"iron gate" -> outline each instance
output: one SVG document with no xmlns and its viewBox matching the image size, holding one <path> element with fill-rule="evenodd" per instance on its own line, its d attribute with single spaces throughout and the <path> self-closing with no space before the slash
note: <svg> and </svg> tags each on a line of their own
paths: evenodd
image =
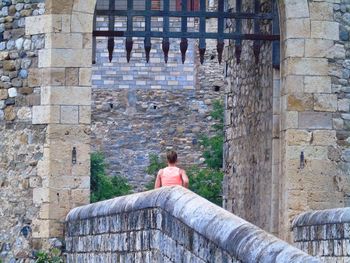
<svg viewBox="0 0 350 263">
<path fill-rule="evenodd" d="M 272 8 L 270 12 L 262 12 L 261 7 L 260 0 L 254 0 L 254 12 L 244 12 L 242 9 L 242 0 L 236 0 L 236 6 L 235 10 L 226 10 L 224 0 L 218 0 L 217 10 L 213 11 L 207 11 L 206 0 L 197 0 L 199 3 L 199 8 L 188 8 L 198 5 L 193 3 L 194 0 L 172 0 L 180 2 L 181 10 L 170 10 L 170 0 L 162 0 L 162 9 L 155 10 L 152 6 L 153 0 L 143 0 L 145 6 L 144 10 L 136 10 L 133 5 L 141 0 L 127 0 L 126 10 L 119 10 L 115 7 L 118 0 L 108 0 L 108 6 L 95 10 L 94 29 L 96 24 L 96 18 L 100 16 L 107 16 L 109 21 L 108 26 L 108 30 L 93 30 L 94 48 L 96 45 L 96 37 L 104 36 L 108 38 L 107 47 L 109 54 L 109 60 L 112 61 L 114 48 L 114 37 L 126 37 L 125 44 L 127 62 L 129 62 L 133 46 L 133 37 L 137 37 L 144 38 L 144 46 L 147 62 L 149 62 L 151 47 L 151 38 L 163 38 L 162 47 L 165 63 L 167 63 L 170 45 L 169 38 L 176 38 L 181 39 L 180 44 L 180 48 L 183 64 L 185 61 L 186 53 L 188 46 L 188 39 L 199 39 L 199 51 L 201 64 L 203 62 L 206 49 L 206 39 L 216 39 L 219 64 L 221 63 L 224 46 L 224 40 L 228 39 L 235 42 L 235 54 L 238 64 L 240 61 L 243 40 L 254 40 L 253 48 L 256 64 L 259 59 L 260 48 L 263 41 L 274 41 L 273 46 L 273 65 L 279 68 L 279 21 L 276 0 L 271 0 Z M 163 17 L 163 28 L 162 32 L 151 30 L 151 21 L 152 17 Z M 172 32 L 169 28 L 169 19 L 173 17 L 181 19 L 181 32 Z M 133 17 L 143 17 L 145 22 L 145 31 L 136 31 L 133 27 Z M 199 28 L 198 32 L 188 32 L 187 21 L 191 18 L 197 18 L 199 23 Z M 217 32 L 206 32 L 206 19 L 217 18 Z M 115 17 L 127 17 L 126 30 L 119 30 L 115 28 Z M 242 20 L 249 20 L 253 21 L 254 33 L 242 32 Z M 269 21 L 272 26 L 271 32 L 267 34 L 261 31 L 261 21 Z M 234 25 L 235 30 L 232 32 L 225 32 L 226 20 L 230 20 Z"/>
</svg>

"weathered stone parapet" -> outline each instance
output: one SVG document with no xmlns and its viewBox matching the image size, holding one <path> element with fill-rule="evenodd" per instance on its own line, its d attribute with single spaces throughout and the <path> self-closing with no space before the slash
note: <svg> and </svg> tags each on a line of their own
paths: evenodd
<svg viewBox="0 0 350 263">
<path fill-rule="evenodd" d="M 325 262 L 349 262 L 350 258 L 350 208 L 339 208 L 337 209 L 331 209 L 307 212 L 300 215 L 295 218 L 292 225 L 294 236 L 294 241 L 298 248 L 310 254 L 321 258 Z"/>
<path fill-rule="evenodd" d="M 319 260 L 306 254 L 240 218 L 211 203 L 188 190 L 181 187 L 165 187 L 160 189 L 121 197 L 73 209 L 68 215 L 66 221 L 66 238 L 68 262 L 78 262 L 92 257 L 107 262 L 115 262 L 112 260 L 118 259 L 122 262 L 243 262 L 251 263 L 256 262 L 320 262 Z"/>
</svg>

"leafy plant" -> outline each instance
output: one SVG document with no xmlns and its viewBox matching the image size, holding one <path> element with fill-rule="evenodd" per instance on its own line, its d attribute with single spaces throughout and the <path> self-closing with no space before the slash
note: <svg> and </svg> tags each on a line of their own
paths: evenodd
<svg viewBox="0 0 350 263">
<path fill-rule="evenodd" d="M 121 176 L 113 176 L 113 177 L 106 175 L 105 166 L 106 168 L 105 160 L 103 154 L 99 152 L 91 153 L 91 184 L 90 188 L 91 190 L 91 203 L 108 199 L 118 196 L 129 194 L 131 190 L 131 186 L 130 186 L 125 178 Z"/>
<path fill-rule="evenodd" d="M 224 132 L 224 106 L 222 102 L 217 100 L 213 104 L 213 109 L 210 115 L 218 122 L 212 126 L 213 130 L 215 131 L 215 135 L 210 137 L 206 135 L 200 137 L 200 142 L 204 147 L 203 157 L 205 158 L 205 163 L 209 168 L 216 169 L 221 169 L 223 165 L 223 154 Z"/>
<path fill-rule="evenodd" d="M 59 249 L 55 248 L 54 248 L 49 251 L 50 252 L 40 251 L 36 254 L 37 258 L 35 262 L 38 263 L 63 263 L 64 261 L 61 255 L 61 251 Z"/>
<path fill-rule="evenodd" d="M 187 172 L 190 181 L 189 185 L 189 189 L 201 196 L 214 203 L 220 206 L 222 205 L 222 195 L 221 197 L 222 187 L 223 173 L 222 171 L 209 168 L 199 168 L 195 166 L 187 170 Z"/>
</svg>

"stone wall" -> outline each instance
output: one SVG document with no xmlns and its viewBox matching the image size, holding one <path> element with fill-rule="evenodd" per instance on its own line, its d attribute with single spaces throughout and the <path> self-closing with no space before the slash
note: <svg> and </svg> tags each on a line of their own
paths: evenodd
<svg viewBox="0 0 350 263">
<path fill-rule="evenodd" d="M 92 80 L 93 88 L 92 137 L 92 145 L 95 151 L 101 151 L 105 154 L 108 167 L 108 174 L 126 176 L 136 190 L 142 190 L 145 184 L 152 179 L 155 175 L 147 175 L 145 170 L 148 165 L 150 153 L 164 156 L 167 149 L 175 149 L 179 154 L 180 166 L 185 167 L 195 164 L 203 163 L 201 156 L 202 152 L 199 142 L 200 134 L 212 134 L 211 126 L 216 122 L 210 116 L 212 105 L 215 100 L 223 100 L 224 82 L 223 66 L 218 64 L 216 52 L 216 41 L 207 42 L 207 50 L 204 64 L 200 66 L 196 40 L 190 40 L 185 63 L 181 62 L 179 39 L 170 39 L 169 61 L 165 65 L 161 44 L 162 39 L 152 39 L 152 50 L 150 56 L 150 62 L 146 63 L 143 39 L 135 38 L 130 63 L 126 63 L 125 39 L 116 39 L 112 63 L 108 63 L 107 38 L 97 38 L 96 63 L 93 68 Z M 152 22 L 152 29 L 162 30 L 162 18 L 154 18 Z M 106 18 L 97 18 L 97 28 L 103 29 L 108 25 Z M 171 19 L 171 26 L 175 31 L 180 29 L 180 19 Z M 189 30 L 193 31 L 197 27 L 196 20 L 190 19 L 188 23 Z M 140 20 L 134 23 L 134 27 L 141 30 L 144 23 Z M 125 25 L 125 20 L 117 20 L 117 26 L 122 29 Z M 213 27 L 213 22 L 208 20 L 207 25 Z"/>
<path fill-rule="evenodd" d="M 241 62 L 237 65 L 233 41 L 227 48 L 227 73 L 228 85 L 226 89 L 225 136 L 225 171 L 224 194 L 224 207 L 229 210 L 264 229 L 272 232 L 270 225 L 272 215 L 278 211 L 271 211 L 272 181 L 272 153 L 273 91 L 272 46 L 270 42 L 263 42 L 260 53 L 259 62 L 255 63 L 252 41 L 243 41 L 242 47 Z M 243 10 L 251 10 L 253 1 L 244 1 Z M 249 24 L 243 23 L 243 30 L 249 30 Z"/>
<path fill-rule="evenodd" d="M 112 262 L 189 262 L 195 263 L 210 262 L 240 262 L 250 263 L 259 262 L 263 263 L 284 262 L 320 262 L 319 260 L 310 256 L 213 204 L 182 187 L 166 187 L 156 190 L 113 199 L 74 209 L 67 215 L 67 230 L 66 234 L 67 262 L 93 261 Z"/>
<path fill-rule="evenodd" d="M 13 263 L 15 259 L 21 260 L 32 255 L 32 248 L 40 246 L 40 242 L 32 235 L 35 223 L 39 214 L 39 206 L 34 205 L 33 194 L 33 189 L 41 186 L 42 181 L 38 174 L 38 164 L 42 158 L 44 150 L 44 144 L 46 136 L 46 125 L 32 125 L 32 108 L 40 103 L 40 85 L 31 74 L 38 66 L 38 50 L 44 47 L 44 35 L 31 36 L 25 35 L 25 18 L 29 16 L 38 16 L 44 14 L 45 10 L 44 1 L 20 0 L 16 1 L 2 0 L 0 4 L 0 127 L 0 219 L 0 260 Z M 24 232 L 28 229 L 28 235 Z"/>
<path fill-rule="evenodd" d="M 298 248 L 311 255 L 321 258 L 323 262 L 338 263 L 349 262 L 350 258 L 350 208 L 340 208 L 338 209 L 319 210 L 317 211 L 307 212 L 300 215 L 293 221 L 294 242 Z"/>
<path fill-rule="evenodd" d="M 293 217 L 310 209 L 322 209 L 345 206 L 348 202 L 349 184 L 348 175 L 349 171 L 347 162 L 348 144 L 347 118 L 349 111 L 349 103 L 347 95 L 348 79 L 348 32 L 347 11 L 348 5 L 346 1 L 302 1 L 279 1 L 281 43 L 281 66 L 280 77 L 273 77 L 268 44 L 264 44 L 259 66 L 257 70 L 260 74 L 255 75 L 245 68 L 253 64 L 253 54 L 248 42 L 243 45 L 242 62 L 239 66 L 228 60 L 229 84 L 228 89 L 226 142 L 226 184 L 225 195 L 227 208 L 288 240 L 292 240 L 289 230 Z M 234 55 L 233 42 L 228 51 L 229 58 Z M 256 208 L 257 200 L 265 200 L 264 205 Z M 246 7 L 253 2 L 248 0 L 243 2 Z M 249 201 L 242 202 L 242 194 L 244 199 Z M 233 142 L 240 137 L 241 141 Z"/>
</svg>

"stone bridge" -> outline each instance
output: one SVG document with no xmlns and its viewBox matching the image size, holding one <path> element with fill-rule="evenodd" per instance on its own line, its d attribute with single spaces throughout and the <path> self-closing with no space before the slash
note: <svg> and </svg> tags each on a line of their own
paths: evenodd
<svg viewBox="0 0 350 263">
<path fill-rule="evenodd" d="M 160 189 L 117 198 L 76 208 L 69 213 L 66 219 L 66 238 L 67 262 L 189 262 L 193 263 L 208 262 L 244 262 L 248 263 L 261 262 L 315 263 L 320 261 L 244 220 L 213 204 L 183 187 L 165 187 Z"/>
</svg>

